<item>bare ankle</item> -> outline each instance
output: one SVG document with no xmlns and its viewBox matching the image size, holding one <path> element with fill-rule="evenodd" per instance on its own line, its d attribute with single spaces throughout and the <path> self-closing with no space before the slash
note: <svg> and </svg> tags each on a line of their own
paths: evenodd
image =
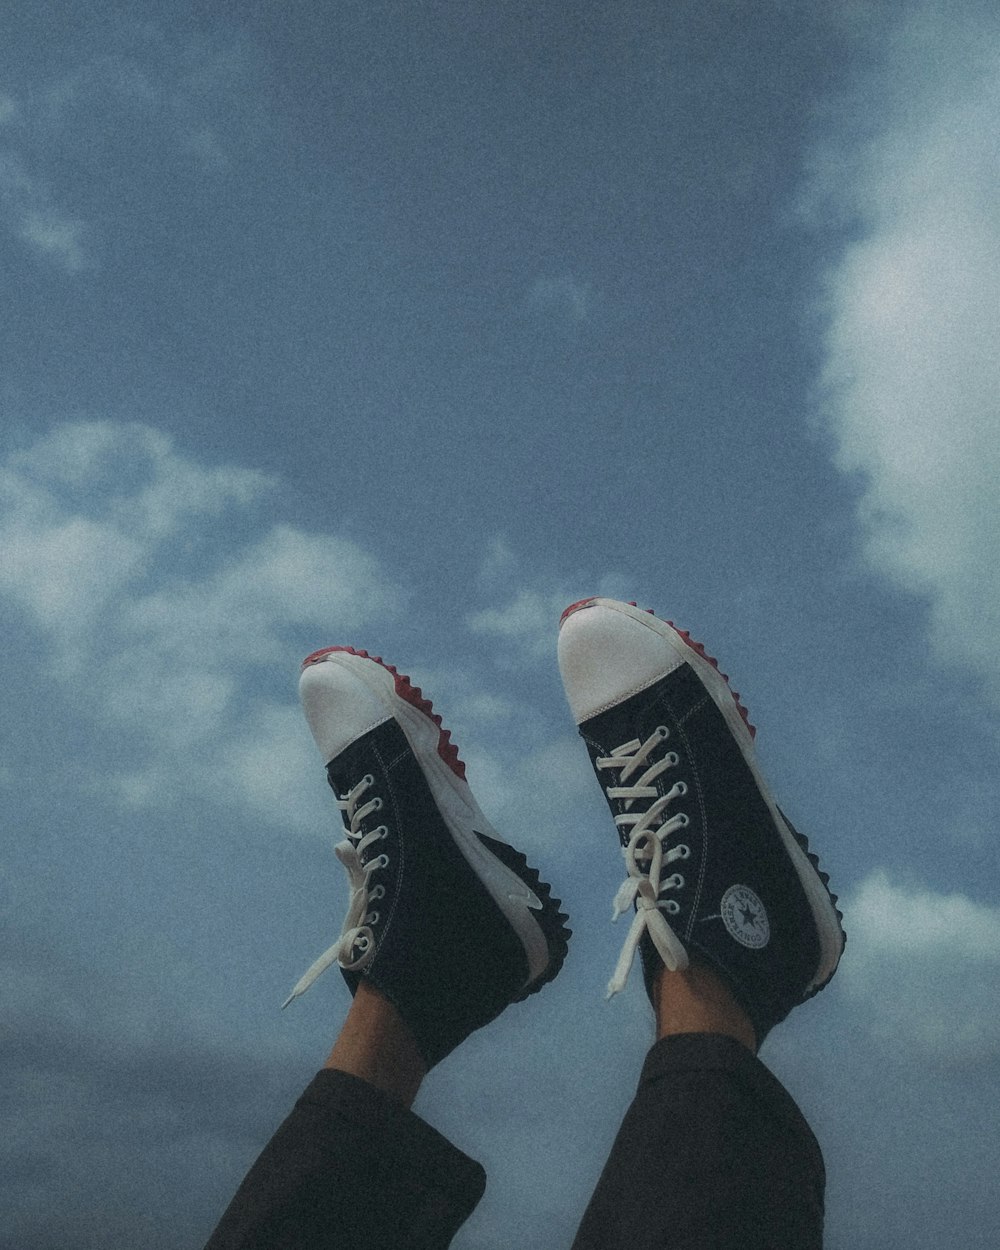
<svg viewBox="0 0 1000 1250">
<path fill-rule="evenodd" d="M 417 1047 L 413 1035 L 394 1006 L 362 979 L 343 1026 L 324 1067 L 345 1072 L 367 1082 L 391 1096 L 408 1108 L 412 1105 L 427 1070 L 426 1064 Z"/>
<path fill-rule="evenodd" d="M 732 1037 L 756 1054 L 757 1048 L 756 1033 L 750 1018 L 720 976 L 706 964 L 693 961 L 685 972 L 670 972 L 663 968 L 653 981 L 653 1002 L 656 1018 L 658 1039 L 683 1033 L 702 1032 L 718 1033 Z"/>
</svg>

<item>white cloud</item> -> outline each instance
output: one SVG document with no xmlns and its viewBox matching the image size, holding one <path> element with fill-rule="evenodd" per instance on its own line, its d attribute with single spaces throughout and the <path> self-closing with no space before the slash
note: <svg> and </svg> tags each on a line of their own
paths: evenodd
<svg viewBox="0 0 1000 1250">
<path fill-rule="evenodd" d="M 564 849 L 577 835 L 582 813 L 592 812 L 596 789 L 587 753 L 576 734 L 566 734 L 532 747 L 519 740 L 516 752 L 504 751 L 496 746 L 490 751 L 462 747 L 462 755 L 468 765 L 468 778 L 480 805 L 504 837 L 510 838 L 515 844 L 545 849 L 550 855 L 552 848 Z"/>
<path fill-rule="evenodd" d="M 612 571 L 582 584 L 578 578 L 576 584 L 565 576 L 546 582 L 541 575 L 525 576 L 517 555 L 502 537 L 494 540 L 487 549 L 480 570 L 480 582 L 487 591 L 503 591 L 508 597 L 498 606 L 485 607 L 467 614 L 466 625 L 474 633 L 490 636 L 516 653 L 518 664 L 525 660 L 554 662 L 560 617 L 567 606 L 589 595 L 624 598 L 628 581 L 622 574 Z M 519 581 L 520 588 L 512 591 Z"/>
<path fill-rule="evenodd" d="M 81 221 L 60 208 L 43 179 L 28 172 L 21 157 L 16 152 L 0 152 L 0 208 L 10 230 L 44 258 L 58 264 L 67 272 L 75 273 L 93 264 L 93 258 L 85 243 L 86 227 Z M 8 110 L 0 116 L 0 122 L 16 115 L 13 101 L 0 101 L 0 110 Z"/>
<path fill-rule="evenodd" d="M 920 5 L 890 39 L 878 80 L 864 87 L 856 105 L 878 119 L 873 137 L 850 156 L 835 158 L 826 149 L 816 176 L 829 207 L 853 217 L 862 230 L 830 274 L 823 392 L 840 468 L 860 475 L 863 493 L 860 508 L 869 561 L 897 583 L 929 598 L 933 638 L 941 656 L 973 666 L 1000 701 L 1000 665 L 995 640 L 1000 632 L 1000 371 L 1000 210 L 996 195 L 996 135 L 1000 125 L 1000 35 L 994 15 L 983 18 L 941 3 Z"/>
<path fill-rule="evenodd" d="M 940 894 L 926 888 L 895 884 L 886 873 L 878 870 L 865 879 L 845 905 L 849 938 L 840 978 L 841 987 L 863 1008 L 870 1032 L 896 1050 L 945 1066 L 956 1066 L 1000 1057 L 1000 1019 L 995 1008 L 1000 989 L 1000 909 L 975 902 L 960 894 Z"/>
<path fill-rule="evenodd" d="M 20 236 L 38 251 L 61 264 L 69 272 L 76 272 L 88 266 L 89 258 L 84 242 L 85 228 L 81 222 L 66 217 L 49 204 L 41 208 L 24 206 L 20 228 Z"/>
<path fill-rule="evenodd" d="M 0 466 L 0 523 L 5 557 L 0 566 L 0 589 L 27 608 L 61 644 L 60 655 L 67 664 L 79 655 L 86 631 L 144 574 L 159 544 L 198 517 L 209 518 L 234 505 L 246 504 L 268 489 L 267 478 L 248 470 L 204 467 L 175 451 L 168 437 L 147 426 L 105 422 L 81 422 L 64 425 Z"/>
<path fill-rule="evenodd" d="M 517 592 L 513 599 L 501 607 L 484 609 L 470 614 L 467 618 L 468 627 L 474 632 L 490 635 L 504 641 L 523 645 L 534 658 L 554 655 L 560 614 L 570 601 L 561 591 L 547 592 L 526 588 Z"/>
<path fill-rule="evenodd" d="M 0 577 L 0 587 L 7 589 L 55 632 L 70 631 L 75 634 L 133 574 L 143 561 L 144 548 L 132 537 L 79 516 L 63 518 L 53 514 L 35 528 L 25 519 L 12 516 L 3 531 L 4 561 Z"/>
<path fill-rule="evenodd" d="M 496 535 L 487 545 L 479 570 L 479 579 L 484 586 L 504 585 L 510 577 L 516 575 L 518 571 L 517 556 L 505 535 Z"/>
<path fill-rule="evenodd" d="M 282 632 L 289 626 L 336 622 L 339 629 L 353 629 L 371 613 L 392 605 L 394 599 L 376 562 L 355 544 L 331 535 L 307 533 L 278 524 L 261 538 L 245 547 L 225 566 L 197 580 L 171 585 L 136 600 L 125 609 L 121 627 L 123 636 L 144 649 L 151 637 L 177 656 L 207 659 L 220 664 L 235 657 L 242 663 L 271 663 L 282 654 Z"/>
<path fill-rule="evenodd" d="M 137 151 L 155 152 L 158 161 L 179 157 L 182 169 L 195 166 L 208 176 L 228 169 L 234 156 L 253 147 L 266 123 L 262 97 L 248 78 L 252 63 L 243 46 L 175 34 L 145 20 L 122 26 L 106 48 L 56 78 L 41 81 L 18 99 L 0 93 L 0 223 L 38 257 L 72 274 L 96 267 L 105 240 L 96 218 L 85 222 L 72 207 L 82 179 L 91 179 L 90 200 L 100 196 L 107 171 L 94 163 L 93 151 L 105 151 L 119 178 L 145 177 L 135 163 Z M 117 202 L 100 215 L 106 221 L 123 207 Z M 73 170 L 73 184 L 67 183 L 66 170 Z"/>
<path fill-rule="evenodd" d="M 595 303 L 591 283 L 579 281 L 571 276 L 565 275 L 558 277 L 540 277 L 532 284 L 528 297 L 529 306 L 565 321 L 580 322 L 586 320 Z"/>
<path fill-rule="evenodd" d="M 166 434 L 146 426 L 93 422 L 63 425 L 0 467 L 0 592 L 17 603 L 50 639 L 51 653 L 40 667 L 48 704 L 66 700 L 121 742 L 118 769 L 100 783 L 130 806 L 182 798 L 184 792 L 248 803 L 265 814 L 295 819 L 297 794 L 312 748 L 294 703 L 294 666 L 299 657 L 290 647 L 290 631 L 313 627 L 322 642 L 334 631 L 353 628 L 370 614 L 393 614 L 399 597 L 376 560 L 356 545 L 334 535 L 306 533 L 288 525 L 262 526 L 253 520 L 252 505 L 274 488 L 270 479 L 239 467 L 203 465 L 178 451 Z M 281 664 L 291 665 L 286 703 L 267 693 L 267 680 Z M 218 517 L 228 511 L 234 522 L 220 527 Z"/>
</svg>

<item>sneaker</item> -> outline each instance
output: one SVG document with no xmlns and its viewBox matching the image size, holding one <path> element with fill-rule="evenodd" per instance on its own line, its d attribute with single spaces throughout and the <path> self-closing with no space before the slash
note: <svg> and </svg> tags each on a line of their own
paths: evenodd
<svg viewBox="0 0 1000 1250">
<path fill-rule="evenodd" d="M 845 944 L 842 917 L 815 855 L 777 806 L 756 766 L 753 743 L 755 731 L 739 698 L 713 658 L 685 632 L 630 604 L 594 597 L 567 607 L 560 622 L 559 661 L 568 700 L 618 828 L 628 874 L 614 902 L 614 919 L 634 906 L 635 917 L 607 995 L 623 989 L 638 947 L 648 994 L 659 969 L 684 970 L 692 958 L 704 961 L 720 973 L 753 1022 L 758 1041 L 795 1006 L 821 990 L 833 976 Z"/>
<path fill-rule="evenodd" d="M 346 836 L 334 849 L 350 879 L 350 902 L 340 937 L 302 976 L 285 1005 L 304 992 L 324 970 L 337 963 L 353 995 L 362 977 L 394 1004 L 413 1033 L 429 1068 L 472 1032 L 555 978 L 564 960 L 570 935 L 558 900 L 521 853 L 501 841 L 480 810 L 465 779 L 465 767 L 448 733 L 419 688 L 381 659 L 347 647 L 331 647 L 312 654 L 303 662 L 300 685 L 303 707 L 341 811 Z"/>
</svg>

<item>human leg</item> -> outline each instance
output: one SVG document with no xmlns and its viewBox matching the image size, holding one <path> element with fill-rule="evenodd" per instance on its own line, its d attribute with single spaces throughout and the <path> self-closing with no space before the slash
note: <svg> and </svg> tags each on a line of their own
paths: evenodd
<svg viewBox="0 0 1000 1250">
<path fill-rule="evenodd" d="M 206 1250 L 354 1250 L 354 1246 L 393 1246 L 395 1250 L 435 1250 L 446 1245 L 479 1200 L 486 1180 L 481 1169 L 409 1110 L 423 1075 L 474 1031 L 554 978 L 565 957 L 569 934 L 558 901 L 521 854 L 498 839 L 478 807 L 465 780 L 464 766 L 426 698 L 382 660 L 346 648 L 329 648 L 306 659 L 300 685 L 304 708 L 343 816 L 346 837 L 334 848 L 351 881 L 350 904 L 340 937 L 299 980 L 288 1001 L 300 995 L 328 968 L 338 964 L 355 999 L 326 1064 L 251 1170 Z"/>
<path fill-rule="evenodd" d="M 373 1086 L 396 1100 L 407 1109 L 411 1107 L 427 1070 L 427 1065 L 412 1033 L 393 1004 L 362 979 L 358 986 L 346 1019 L 324 1066 L 325 1070 L 341 1071 Z"/>
<path fill-rule="evenodd" d="M 563 617 L 559 657 L 568 698 L 618 828 L 628 874 L 614 904 L 619 915 L 635 905 L 635 916 L 608 994 L 621 990 L 638 949 L 648 994 L 656 1009 L 659 1039 L 648 1056 L 636 1095 L 579 1231 L 575 1250 L 654 1247 L 689 1250 L 737 1244 L 744 1250 L 811 1250 L 822 1243 L 823 1162 L 814 1137 L 787 1093 L 754 1055 L 759 1042 L 791 1009 L 822 988 L 835 971 L 844 943 L 839 913 L 806 843 L 777 808 L 755 765 L 752 726 L 716 665 L 689 637 L 633 606 L 596 598 L 572 606 Z"/>
<path fill-rule="evenodd" d="M 752 1052 L 727 1034 L 703 1032 L 671 1035 L 655 1043 L 645 1062 L 635 1097 L 627 1112 L 574 1241 L 572 1250 L 689 1250 L 821 1250 L 823 1221 L 824 1164 L 817 1142 L 791 1097 Z"/>
<path fill-rule="evenodd" d="M 384 1245 L 409 1250 L 443 1250 L 477 1205 L 487 1183 L 482 1167 L 389 1094 L 369 1082 L 334 1068 L 324 1068 L 316 1075 L 247 1174 L 204 1250 L 367 1250 Z"/>
</svg>

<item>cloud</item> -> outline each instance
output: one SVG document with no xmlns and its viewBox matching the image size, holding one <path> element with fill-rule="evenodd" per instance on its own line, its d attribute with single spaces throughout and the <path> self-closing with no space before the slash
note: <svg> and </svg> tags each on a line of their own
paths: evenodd
<svg viewBox="0 0 1000 1250">
<path fill-rule="evenodd" d="M 628 582 L 624 575 L 610 571 L 584 585 L 563 575 L 548 582 L 539 574 L 526 578 L 517 556 L 503 538 L 498 538 L 488 547 L 480 572 L 480 583 L 489 592 L 505 591 L 509 597 L 498 606 L 487 606 L 466 615 L 466 625 L 473 633 L 488 636 L 515 653 L 518 664 L 529 658 L 534 661 L 554 661 L 559 623 L 563 610 L 570 604 L 588 595 L 626 598 Z M 511 584 L 519 581 L 523 584 L 511 593 Z"/>
<path fill-rule="evenodd" d="M 110 167 L 114 180 L 132 179 L 136 194 L 125 198 L 137 206 L 146 202 L 139 189 L 147 182 L 144 161 L 154 152 L 158 163 L 174 159 L 181 174 L 193 168 L 206 176 L 228 171 L 237 157 L 254 148 L 267 125 L 262 95 L 251 81 L 253 61 L 242 44 L 173 34 L 145 20 L 121 25 L 102 52 L 84 59 L 57 77 L 42 79 L 18 98 L 0 93 L 0 223 L 37 257 L 73 274 L 96 268 L 105 244 L 97 215 L 86 220 L 72 205 L 105 200 Z M 120 196 L 99 215 L 103 221 L 124 210 Z M 95 153 L 104 154 L 104 163 L 95 162 Z"/>
<path fill-rule="evenodd" d="M 86 243 L 87 230 L 83 222 L 62 210 L 56 202 L 52 192 L 41 177 L 28 172 L 22 159 L 17 153 L 0 151 L 0 210 L 11 232 L 47 260 L 57 264 L 68 273 L 76 273 L 93 265 L 93 257 Z M 0 123 L 7 118 L 2 109 L 14 109 L 10 100 L 0 102 Z"/>
<path fill-rule="evenodd" d="M 972 666 L 1000 702 L 1000 664 L 995 639 L 1000 631 L 1000 517 L 996 486 L 1000 473 L 1000 218 L 996 195 L 996 133 L 1000 123 L 1000 47 L 996 17 L 974 7 L 923 4 L 890 35 L 877 80 L 864 83 L 853 103 L 854 115 L 879 118 L 863 143 L 858 119 L 846 151 L 825 146 L 817 155 L 811 193 L 823 206 L 818 221 L 850 222 L 856 236 L 828 275 L 823 402 L 839 468 L 858 477 L 862 489 L 859 509 L 868 560 L 895 583 L 928 599 L 933 640 L 940 656 Z"/>
<path fill-rule="evenodd" d="M 521 741 L 516 751 L 505 751 L 496 747 L 488 752 L 464 748 L 462 754 L 468 765 L 468 778 L 485 813 L 505 835 L 517 843 L 521 830 L 531 830 L 530 839 L 534 846 L 545 847 L 547 853 L 571 839 L 583 813 L 593 812 L 596 789 L 585 748 L 575 734 L 567 733 L 527 749 Z"/>
<path fill-rule="evenodd" d="M 22 116 L 31 112 L 54 132 L 77 138 L 84 128 L 114 120 L 121 125 L 123 145 L 138 136 L 132 124 L 141 126 L 139 137 L 149 143 L 164 140 L 207 173 L 228 169 L 231 156 L 252 143 L 263 119 L 258 91 L 250 79 L 253 61 L 247 46 L 238 40 L 174 33 L 150 21 L 122 24 L 116 36 L 102 52 L 83 60 L 62 76 L 41 84 L 32 98 L 33 111 L 23 107 Z"/>
<path fill-rule="evenodd" d="M 467 618 L 468 627 L 475 633 L 485 634 L 504 641 L 523 645 L 534 659 L 554 655 L 560 614 L 570 601 L 561 591 L 547 592 L 526 588 L 517 592 L 514 597 L 501 607 L 486 608 L 469 614 Z"/>
<path fill-rule="evenodd" d="M 253 508 L 277 489 L 272 479 L 244 468 L 203 464 L 177 450 L 168 436 L 145 425 L 84 422 L 65 425 L 0 466 L 0 543 L 5 551 L 0 588 L 49 639 L 50 653 L 41 669 L 49 701 L 65 701 L 120 739 L 116 768 L 101 771 L 98 785 L 121 801 L 140 806 L 181 798 L 184 793 L 237 795 L 261 812 L 287 819 L 299 810 L 295 791 L 313 756 L 294 704 L 293 670 L 282 694 L 270 692 L 273 670 L 298 660 L 297 651 L 336 630 L 353 628 L 370 614 L 393 614 L 399 594 L 372 555 L 340 537 L 257 521 Z M 306 644 L 297 641 L 299 631 L 316 631 Z"/>
<path fill-rule="evenodd" d="M 850 937 L 840 979 L 842 987 L 862 1010 L 869 1031 L 898 1054 L 911 1055 L 939 1066 L 958 1067 L 1000 1059 L 1000 1021 L 995 1006 L 1000 990 L 1000 908 L 978 903 L 961 894 L 941 894 L 923 887 L 896 884 L 884 870 L 869 874 L 845 905 Z"/>
<path fill-rule="evenodd" d="M 595 298 L 591 284 L 587 282 L 581 282 L 568 275 L 557 277 L 540 277 L 532 284 L 528 296 L 528 306 L 563 321 L 578 323 L 586 320 L 593 308 Z"/>
<path fill-rule="evenodd" d="M 59 643 L 59 657 L 67 664 L 79 663 L 78 648 L 99 645 L 88 632 L 100 615 L 116 607 L 125 587 L 141 579 L 158 546 L 193 521 L 211 519 L 233 505 L 246 504 L 269 488 L 265 476 L 243 469 L 205 468 L 174 450 L 169 437 L 147 426 L 106 422 L 80 422 L 64 425 L 26 450 L 14 453 L 0 469 L 0 527 L 6 559 L 0 567 L 0 589 L 27 609 Z"/>
<path fill-rule="evenodd" d="M 6 929 L 3 953 L 5 1021 L 0 1047 L 6 1078 L 0 1100 L 5 1127 L 0 1149 L 0 1166 L 9 1181 L 2 1244 L 34 1250 L 69 1244 L 88 1250 L 111 1244 L 141 1245 L 164 1250 L 179 1244 L 201 1244 L 230 1197 L 226 1188 L 252 1160 L 301 1083 L 288 1044 L 258 1035 L 252 1054 L 217 1033 L 217 1021 L 189 1009 L 190 989 L 179 983 L 167 998 L 161 978 L 150 978 L 150 967 L 109 978 L 96 973 L 91 961 L 75 960 L 43 933 Z M 183 1189 L 187 1199 L 178 1205 L 175 1195 Z M 255 1094 L 245 1098 L 248 1080 Z"/>
</svg>

